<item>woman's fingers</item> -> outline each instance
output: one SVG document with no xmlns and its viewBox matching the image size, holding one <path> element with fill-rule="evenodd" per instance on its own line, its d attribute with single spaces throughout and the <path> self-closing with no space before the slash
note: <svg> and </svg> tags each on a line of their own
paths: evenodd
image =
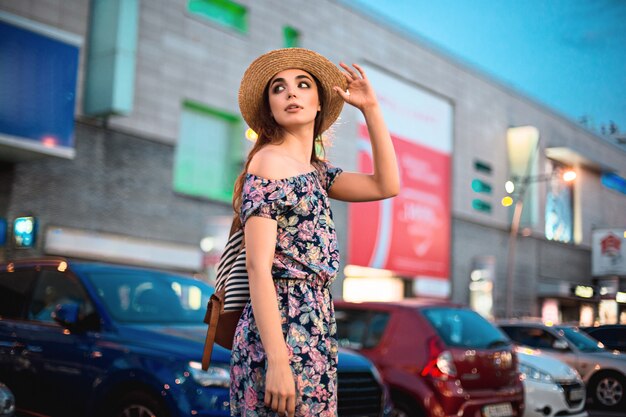
<svg viewBox="0 0 626 417">
<path fill-rule="evenodd" d="M 357 69 L 361 76 L 364 80 L 367 80 L 367 78 L 363 69 L 357 64 L 353 64 L 353 66 Z"/>
<path fill-rule="evenodd" d="M 349 93 L 348 93 L 337 86 L 333 87 L 333 89 L 344 99 L 344 101 L 349 102 L 349 97 L 350 99 Z"/>
<path fill-rule="evenodd" d="M 279 415 L 286 415 L 290 417 L 294 417 L 295 413 L 295 393 L 286 394 L 270 393 L 270 391 L 266 391 L 265 396 L 265 404 L 273 410 L 278 412 Z"/>
<path fill-rule="evenodd" d="M 279 396 L 276 411 L 277 411 L 279 415 L 284 415 L 286 411 L 287 396 Z"/>
<path fill-rule="evenodd" d="M 359 79 L 359 77 L 355 71 L 350 67 L 344 63 L 342 62 L 341 61 L 340 66 L 348 73 L 346 74 L 344 73 L 349 80 L 352 80 Z M 352 64 L 356 67 L 355 68 L 357 67 L 356 64 Z M 349 74 L 349 78 L 348 76 L 347 74 Z M 358 71 L 361 72 L 361 70 Z"/>
</svg>

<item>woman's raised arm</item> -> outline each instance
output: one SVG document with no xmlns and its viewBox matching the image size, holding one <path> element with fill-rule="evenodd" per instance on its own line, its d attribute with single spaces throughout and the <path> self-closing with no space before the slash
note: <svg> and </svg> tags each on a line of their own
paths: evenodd
<svg viewBox="0 0 626 417">
<path fill-rule="evenodd" d="M 348 85 L 347 91 L 343 91 L 339 87 L 335 87 L 335 91 L 348 103 L 359 109 L 364 116 L 371 142 L 374 170 L 373 174 L 366 174 L 350 172 L 344 172 L 337 177 L 329 191 L 329 196 L 337 200 L 358 202 L 378 200 L 392 197 L 398 194 L 400 190 L 400 183 L 396 156 L 390 136 L 374 91 L 363 69 L 358 64 L 353 64 L 359 74 L 345 64 L 341 63 Z"/>
</svg>

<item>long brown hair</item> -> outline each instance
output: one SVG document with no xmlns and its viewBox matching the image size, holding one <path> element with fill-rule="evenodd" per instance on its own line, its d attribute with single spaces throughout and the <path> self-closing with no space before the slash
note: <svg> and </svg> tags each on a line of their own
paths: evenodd
<svg viewBox="0 0 626 417">
<path fill-rule="evenodd" d="M 268 144 L 279 144 L 282 140 L 283 128 L 272 118 L 269 103 L 269 82 L 264 91 L 261 109 L 261 117 L 262 123 L 257 133 L 258 137 L 248 155 L 243 169 L 237 178 L 234 185 L 233 200 L 232 204 L 234 212 L 234 218 L 230 233 L 231 234 L 242 226 L 239 215 L 241 209 L 243 188 L 247 171 L 250 163 L 255 154 Z M 311 164 L 318 168 L 323 160 L 318 154 L 325 155 L 324 149 L 324 145 L 320 128 L 324 123 L 324 113 L 319 110 L 315 118 L 311 159 Z M 320 108 L 324 109 L 324 92 L 321 85 L 317 79 L 311 74 L 317 86 Z"/>
</svg>

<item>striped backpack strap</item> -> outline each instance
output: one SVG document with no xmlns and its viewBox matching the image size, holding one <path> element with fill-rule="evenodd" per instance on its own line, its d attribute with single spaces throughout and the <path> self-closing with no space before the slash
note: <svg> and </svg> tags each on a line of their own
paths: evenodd
<svg viewBox="0 0 626 417">
<path fill-rule="evenodd" d="M 230 237 L 218 264 L 216 282 L 216 290 L 224 289 L 224 311 L 231 311 L 242 310 L 250 297 L 247 269 L 246 268 L 246 252 L 244 246 L 244 236 L 243 229 L 239 229 Z"/>
<path fill-rule="evenodd" d="M 225 286 L 228 277 L 235 261 L 243 249 L 244 237 L 243 229 L 240 229 L 233 233 L 230 237 L 221 256 L 217 266 L 216 287 L 216 291 Z"/>
</svg>

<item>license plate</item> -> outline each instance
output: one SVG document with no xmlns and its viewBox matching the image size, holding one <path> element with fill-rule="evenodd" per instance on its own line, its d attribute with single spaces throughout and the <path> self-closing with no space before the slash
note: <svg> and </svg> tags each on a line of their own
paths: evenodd
<svg viewBox="0 0 626 417">
<path fill-rule="evenodd" d="M 484 417 L 508 417 L 513 416 L 513 411 L 511 403 L 502 403 L 500 404 L 496 404 L 483 407 L 482 413 Z"/>
<path fill-rule="evenodd" d="M 576 401 L 584 399 L 585 395 L 585 390 L 583 389 L 576 389 L 569 392 L 569 400 L 572 401 Z"/>
</svg>

